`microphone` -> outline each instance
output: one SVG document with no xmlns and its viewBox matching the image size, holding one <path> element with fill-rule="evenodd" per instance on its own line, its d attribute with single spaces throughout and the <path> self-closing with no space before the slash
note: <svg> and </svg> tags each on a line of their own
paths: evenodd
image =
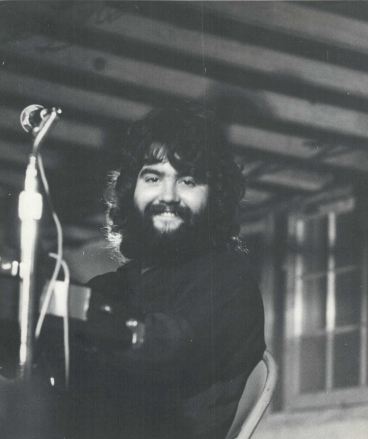
<svg viewBox="0 0 368 439">
<path fill-rule="evenodd" d="M 23 109 L 20 115 L 20 123 L 23 129 L 27 132 L 32 132 L 33 129 L 38 127 L 44 121 L 51 111 L 51 110 L 41 105 L 37 104 L 32 104 Z"/>
</svg>

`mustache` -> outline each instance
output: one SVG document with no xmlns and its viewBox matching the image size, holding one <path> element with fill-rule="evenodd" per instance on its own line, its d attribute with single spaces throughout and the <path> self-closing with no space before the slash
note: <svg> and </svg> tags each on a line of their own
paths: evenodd
<svg viewBox="0 0 368 439">
<path fill-rule="evenodd" d="M 144 213 L 149 216 L 158 215 L 164 213 L 170 213 L 175 214 L 175 215 L 180 217 L 185 220 L 189 219 L 191 213 L 189 209 L 180 205 L 174 204 L 160 203 L 158 204 L 151 204 L 147 206 Z"/>
</svg>

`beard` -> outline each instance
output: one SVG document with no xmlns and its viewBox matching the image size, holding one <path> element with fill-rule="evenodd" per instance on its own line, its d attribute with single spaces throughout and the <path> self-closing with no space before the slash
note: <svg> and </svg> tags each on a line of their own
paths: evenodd
<svg viewBox="0 0 368 439">
<path fill-rule="evenodd" d="M 147 205 L 143 213 L 134 206 L 131 214 L 128 219 L 126 233 L 121 246 L 121 252 L 129 258 L 139 259 L 147 265 L 151 265 L 159 263 L 172 264 L 201 252 L 209 247 L 210 243 L 210 234 L 207 208 L 198 213 L 193 213 L 189 208 L 178 205 L 172 205 L 164 203 Z M 158 228 L 154 222 L 155 216 L 165 213 L 169 213 L 175 216 L 181 222 L 175 228 L 167 227 Z"/>
</svg>

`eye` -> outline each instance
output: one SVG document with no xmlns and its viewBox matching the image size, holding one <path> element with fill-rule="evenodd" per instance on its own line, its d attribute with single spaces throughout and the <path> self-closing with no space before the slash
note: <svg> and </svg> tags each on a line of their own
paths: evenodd
<svg viewBox="0 0 368 439">
<path fill-rule="evenodd" d="M 157 183 L 159 181 L 159 177 L 155 175 L 145 175 L 144 178 L 144 182 L 149 183 Z"/>
<path fill-rule="evenodd" d="M 186 177 L 181 178 L 180 182 L 186 186 L 191 187 L 195 187 L 197 183 L 196 182 L 194 178 L 190 176 Z"/>
</svg>

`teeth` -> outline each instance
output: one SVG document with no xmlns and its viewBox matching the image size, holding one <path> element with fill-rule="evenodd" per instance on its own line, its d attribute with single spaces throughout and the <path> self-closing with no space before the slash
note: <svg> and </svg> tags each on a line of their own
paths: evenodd
<svg viewBox="0 0 368 439">
<path fill-rule="evenodd" d="M 159 215 L 171 217 L 175 217 L 176 215 L 175 213 L 171 212 L 163 212 Z"/>
</svg>

